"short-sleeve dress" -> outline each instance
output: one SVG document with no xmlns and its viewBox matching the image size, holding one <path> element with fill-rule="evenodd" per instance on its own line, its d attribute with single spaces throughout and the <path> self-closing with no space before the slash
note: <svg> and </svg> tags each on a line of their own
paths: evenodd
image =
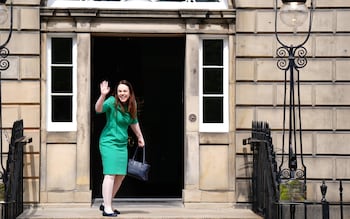
<svg viewBox="0 0 350 219">
<path fill-rule="evenodd" d="M 120 106 L 116 107 L 116 100 L 114 96 L 111 96 L 105 100 L 103 104 L 102 113 L 106 113 L 106 124 L 104 128 L 101 133 L 99 141 L 99 147 L 101 155 L 103 168 L 103 174 L 108 175 L 126 175 L 127 168 L 128 154 L 127 148 L 128 140 L 128 128 L 130 124 L 134 124 L 138 122 L 137 118 L 133 119 L 129 112 L 123 112 Z"/>
</svg>

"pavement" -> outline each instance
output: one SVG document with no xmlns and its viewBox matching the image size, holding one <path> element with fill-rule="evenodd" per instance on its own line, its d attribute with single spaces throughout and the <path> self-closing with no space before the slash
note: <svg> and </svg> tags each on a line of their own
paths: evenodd
<svg viewBox="0 0 350 219">
<path fill-rule="evenodd" d="M 184 207 L 181 201 L 169 201 L 163 200 L 161 201 L 122 201 L 114 202 L 113 206 L 117 208 L 121 213 L 117 218 L 133 219 L 262 219 L 262 217 L 258 216 L 251 210 L 245 207 L 239 208 L 235 207 L 222 207 L 214 205 L 210 207 Z M 27 207 L 17 219 L 84 219 L 111 218 L 109 217 L 103 217 L 101 211 L 98 210 L 101 201 L 96 201 L 90 205 L 86 204 L 77 204 L 73 203 L 61 204 L 49 204 Z"/>
</svg>

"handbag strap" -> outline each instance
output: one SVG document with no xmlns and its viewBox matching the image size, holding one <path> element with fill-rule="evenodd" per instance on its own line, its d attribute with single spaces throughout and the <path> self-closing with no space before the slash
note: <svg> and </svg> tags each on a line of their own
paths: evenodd
<svg viewBox="0 0 350 219">
<path fill-rule="evenodd" d="M 136 156 L 136 155 L 139 148 L 139 146 L 137 146 L 134 152 L 134 154 L 132 158 L 134 161 Z M 145 163 L 145 144 L 143 148 L 142 146 L 143 154 L 143 161 L 141 162 Z"/>
</svg>

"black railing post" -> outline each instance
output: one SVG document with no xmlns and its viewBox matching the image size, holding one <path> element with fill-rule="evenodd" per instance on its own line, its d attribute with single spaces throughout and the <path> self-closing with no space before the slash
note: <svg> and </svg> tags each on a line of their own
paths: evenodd
<svg viewBox="0 0 350 219">
<path fill-rule="evenodd" d="M 341 219 L 343 219 L 343 191 L 342 180 L 340 180 L 339 190 L 340 196 L 340 211 Z"/>
<path fill-rule="evenodd" d="M 295 219 L 295 216 L 296 208 L 295 204 L 291 204 L 290 207 L 290 219 Z"/>
<path fill-rule="evenodd" d="M 322 182 L 322 185 L 320 186 L 322 197 L 321 201 L 322 205 L 322 219 L 329 219 L 329 204 L 326 199 L 325 197 L 327 192 L 327 184 L 326 186 L 324 179 Z"/>
<path fill-rule="evenodd" d="M 8 158 L 6 163 L 6 167 L 3 171 L 2 175 L 2 179 L 5 187 L 4 202 L 1 210 L 1 214 L 4 219 L 14 219 L 18 216 L 23 212 L 23 148 L 26 144 L 31 142 L 33 140 L 31 138 L 27 138 L 23 136 L 23 120 L 19 120 L 14 122 L 12 130 L 11 140 L 9 145 Z"/>
</svg>

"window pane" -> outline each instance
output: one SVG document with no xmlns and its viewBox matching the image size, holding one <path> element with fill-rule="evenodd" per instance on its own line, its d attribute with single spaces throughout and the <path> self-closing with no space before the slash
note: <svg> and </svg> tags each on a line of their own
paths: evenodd
<svg viewBox="0 0 350 219">
<path fill-rule="evenodd" d="M 51 80 L 52 93 L 72 93 L 72 88 L 73 84 L 72 79 L 72 67 L 52 67 L 52 82 Z"/>
<path fill-rule="evenodd" d="M 207 69 L 209 68 L 204 68 L 203 71 L 203 94 L 223 94 L 223 69 L 221 68 L 213 68 Z"/>
<path fill-rule="evenodd" d="M 71 64 L 72 62 L 72 39 L 70 38 L 52 38 L 52 64 Z"/>
<path fill-rule="evenodd" d="M 72 96 L 53 96 L 52 99 L 52 122 L 72 122 Z"/>
<path fill-rule="evenodd" d="M 206 123 L 223 123 L 223 97 L 204 97 L 203 100 L 203 122 Z"/>
<path fill-rule="evenodd" d="M 203 65 L 217 65 L 222 66 L 223 64 L 223 40 L 203 40 Z"/>
</svg>

